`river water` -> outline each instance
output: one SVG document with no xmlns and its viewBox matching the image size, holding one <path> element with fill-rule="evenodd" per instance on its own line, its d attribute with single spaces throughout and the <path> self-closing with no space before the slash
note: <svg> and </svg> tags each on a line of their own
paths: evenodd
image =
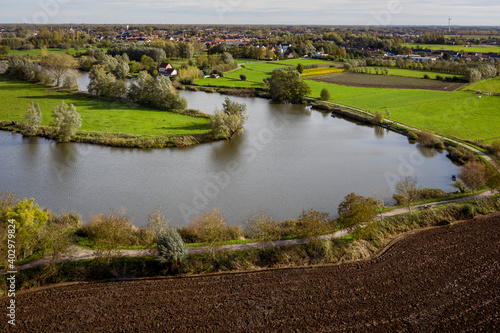
<svg viewBox="0 0 500 333">
<path fill-rule="evenodd" d="M 420 187 L 440 188 L 450 192 L 451 175 L 458 173 L 458 168 L 447 159 L 444 153 L 411 145 L 404 136 L 375 127 L 357 124 L 297 105 L 274 104 L 268 100 L 253 98 L 231 98 L 237 101 L 246 103 L 249 118 L 245 124 L 245 132 L 231 141 L 220 141 L 186 148 L 166 149 L 130 149 L 71 143 L 62 144 L 41 138 L 24 138 L 18 134 L 0 131 L 0 192 L 13 191 L 20 197 L 34 197 L 39 205 L 48 207 L 57 213 L 75 211 L 87 219 L 93 213 L 104 213 L 124 207 L 136 226 L 145 225 L 148 213 L 157 207 L 162 208 L 174 226 L 186 225 L 192 218 L 216 207 L 222 211 L 229 224 L 240 225 L 252 215 L 264 210 L 278 219 L 297 217 L 303 210 L 312 208 L 335 215 L 338 205 L 346 194 L 353 192 L 367 196 L 385 189 L 392 189 L 399 177 L 409 174 L 417 176 Z M 224 95 L 182 91 L 182 95 L 187 98 L 189 107 L 210 113 L 224 101 Z"/>
</svg>

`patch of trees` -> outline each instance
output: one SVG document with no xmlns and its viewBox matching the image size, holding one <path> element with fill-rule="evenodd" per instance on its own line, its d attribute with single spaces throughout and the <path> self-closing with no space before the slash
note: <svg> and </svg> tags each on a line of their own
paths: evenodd
<svg viewBox="0 0 500 333">
<path fill-rule="evenodd" d="M 289 102 L 295 104 L 300 104 L 304 103 L 306 97 L 311 91 L 310 87 L 304 82 L 300 78 L 298 73 L 281 71 L 273 71 L 271 77 L 265 79 L 265 83 L 269 86 L 270 93 L 273 100 L 279 102 Z"/>
<path fill-rule="evenodd" d="M 108 49 L 107 53 L 112 56 L 127 54 L 130 60 L 140 61 L 144 55 L 149 57 L 153 59 L 154 61 L 159 62 L 167 57 L 166 52 L 161 48 L 154 47 L 134 44 L 132 43 L 115 43 Z"/>
<path fill-rule="evenodd" d="M 486 63 L 482 64 L 480 64 L 476 66 L 478 67 L 468 68 L 465 74 L 468 82 L 475 82 L 483 79 L 495 77 L 497 74 L 497 69 L 494 64 Z"/>
<path fill-rule="evenodd" d="M 176 110 L 186 109 L 187 105 L 187 101 L 177 93 L 169 78 L 161 75 L 154 78 L 145 71 L 142 71 L 134 82 L 128 88 L 123 80 L 117 80 L 112 73 L 106 73 L 102 65 L 93 66 L 89 74 L 90 81 L 88 87 L 89 94 L 94 96 L 103 97 L 111 99 L 119 99 L 128 98 L 134 102 L 160 109 L 178 109 Z"/>
</svg>

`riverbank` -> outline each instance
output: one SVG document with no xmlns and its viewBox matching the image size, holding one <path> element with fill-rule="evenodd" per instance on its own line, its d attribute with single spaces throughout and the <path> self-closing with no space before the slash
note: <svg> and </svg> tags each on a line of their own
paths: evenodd
<svg viewBox="0 0 500 333">
<path fill-rule="evenodd" d="M 406 212 L 394 211 L 385 214 L 384 219 L 380 219 L 354 231 L 343 230 L 327 235 L 311 238 L 305 238 L 280 242 L 265 242 L 250 244 L 189 248 L 189 255 L 177 271 L 170 271 L 168 267 L 161 265 L 155 258 L 155 249 L 133 250 L 122 250 L 122 256 L 103 257 L 92 250 L 83 250 L 72 246 L 72 252 L 57 265 L 40 266 L 34 263 L 19 267 L 18 278 L 20 289 L 24 289 L 54 283 L 108 279 L 112 278 L 151 277 L 161 275 L 181 274 L 185 275 L 221 272 L 304 266 L 333 263 L 340 263 L 367 259 L 381 251 L 391 240 L 410 231 L 435 226 L 447 225 L 478 216 L 500 212 L 500 196 L 480 197 L 473 201 L 464 202 L 462 199 L 429 209 L 414 209 L 412 215 Z"/>
<path fill-rule="evenodd" d="M 43 115 L 42 128 L 37 135 L 51 139 L 51 111 L 63 101 L 67 104 L 74 104 L 82 119 L 82 127 L 72 141 L 123 147 L 158 148 L 186 146 L 215 140 L 210 127 L 209 115 L 196 110 L 185 110 L 178 112 L 151 109 L 137 105 L 106 100 L 92 97 L 83 92 L 71 93 L 63 92 L 36 84 L 7 78 L 0 75 L 0 98 L 2 102 L 0 109 L 0 129 L 18 132 L 21 130 L 20 123 L 28 105 L 33 101 L 39 103 Z"/>
</svg>

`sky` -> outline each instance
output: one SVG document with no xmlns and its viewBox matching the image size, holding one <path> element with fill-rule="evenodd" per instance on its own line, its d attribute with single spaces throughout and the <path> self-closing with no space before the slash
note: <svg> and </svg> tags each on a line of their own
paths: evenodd
<svg viewBox="0 0 500 333">
<path fill-rule="evenodd" d="M 452 17 L 451 24 L 459 26 L 500 26 L 500 0 L 494 0 L 417 0 L 385 0 L 379 1 L 357 0 L 245 0 L 82 0 L 0 0 L 0 23 L 24 23 L 47 24 L 54 23 L 153 24 L 276 24 L 299 25 L 448 25 L 448 17 Z"/>
</svg>

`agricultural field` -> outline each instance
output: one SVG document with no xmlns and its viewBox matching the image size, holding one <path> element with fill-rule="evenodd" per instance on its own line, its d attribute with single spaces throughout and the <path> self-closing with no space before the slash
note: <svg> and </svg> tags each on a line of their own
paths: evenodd
<svg viewBox="0 0 500 333">
<path fill-rule="evenodd" d="M 403 46 L 407 46 L 413 48 L 417 48 L 419 47 L 423 49 L 429 49 L 439 51 L 439 50 L 448 51 L 453 51 L 457 52 L 462 51 L 468 52 L 487 53 L 491 52 L 496 53 L 500 53 L 500 46 L 490 45 L 475 45 L 471 46 L 459 45 L 453 45 L 431 44 L 400 44 Z"/>
<path fill-rule="evenodd" d="M 319 68 L 305 69 L 303 73 L 302 72 L 301 77 L 316 76 L 334 74 L 340 73 L 344 72 L 344 69 L 336 68 L 337 67 L 329 68 L 321 67 Z"/>
<path fill-rule="evenodd" d="M 53 109 L 63 101 L 68 104 L 74 104 L 82 119 L 81 131 L 94 132 L 103 132 L 126 133 L 138 135 L 168 135 L 201 134 L 210 133 L 209 119 L 193 117 L 170 112 L 159 111 L 143 107 L 118 103 L 92 98 L 78 94 L 71 94 L 53 91 L 49 88 L 35 84 L 22 81 L 10 80 L 4 77 L 0 77 L 0 99 L 2 103 L 0 107 L 0 120 L 21 121 L 27 106 L 33 101 L 39 102 L 43 115 L 43 125 L 48 125 L 52 120 L 51 113 Z"/>
<path fill-rule="evenodd" d="M 403 69 L 397 68 L 387 68 L 388 72 L 388 75 L 399 76 L 419 78 L 423 78 L 423 76 L 427 74 L 431 79 L 436 79 L 436 76 L 439 75 L 443 77 L 464 77 L 464 75 L 462 74 L 446 73 L 430 71 L 422 70 Z"/>
<path fill-rule="evenodd" d="M 86 48 L 82 48 L 78 51 L 77 51 L 73 48 L 68 49 L 68 50 L 56 48 L 48 48 L 47 50 L 47 54 L 64 53 L 64 54 L 69 52 L 69 53 L 74 55 L 74 54 L 78 52 L 82 52 L 83 53 L 87 51 L 87 49 Z M 34 49 L 30 50 L 11 50 L 9 54 L 12 55 L 40 55 L 40 49 Z M 104 52 L 108 51 L 105 49 L 103 49 L 103 53 Z"/>
<path fill-rule="evenodd" d="M 297 63 L 301 63 L 304 65 L 309 65 L 316 64 L 321 67 L 326 67 L 332 65 L 336 64 L 335 63 L 322 60 L 318 59 L 307 59 L 301 58 L 299 59 L 290 59 L 284 60 L 276 61 L 272 62 L 275 63 L 283 64 L 289 66 L 295 66 L 299 64 Z"/>
<path fill-rule="evenodd" d="M 497 77 L 479 81 L 471 84 L 465 89 L 469 90 L 474 91 L 480 90 L 481 92 L 500 93 L 500 76 L 497 76 Z"/>
<path fill-rule="evenodd" d="M 499 107 L 500 103 L 500 96 L 478 96 L 472 92 L 462 91 L 449 92 L 418 89 L 400 89 L 366 88 L 353 87 L 316 81 L 312 79 L 305 80 L 312 89 L 311 97 L 319 97 L 322 89 L 326 88 L 330 93 L 332 102 L 350 106 L 369 111 L 373 113 L 380 111 L 385 114 L 387 107 L 391 113 L 390 119 L 409 125 L 434 131 L 439 134 L 473 140 L 483 140 L 487 141 L 498 136 L 500 125 Z M 332 76 L 340 76 L 344 73 Z"/>
<path fill-rule="evenodd" d="M 109 282 L 71 283 L 24 291 L 16 292 L 16 329 L 25 332 L 57 331 L 80 326 L 86 319 L 91 318 L 85 325 L 85 331 L 115 331 L 119 322 L 119 331 L 233 332 L 290 331 L 307 332 L 348 331 L 378 332 L 431 331 L 456 332 L 466 330 L 480 332 L 498 332 L 500 300 L 499 296 L 500 215 L 496 214 L 446 226 L 430 228 L 406 234 L 396 239 L 376 256 L 366 260 L 341 264 L 199 276 L 163 277 Z M 0 322 L 0 329 L 6 332 L 10 329 L 6 319 Z M 0 306 L 7 308 L 10 297 L 1 297 Z M 361 246 L 359 251 L 369 251 Z"/>
<path fill-rule="evenodd" d="M 409 89 L 423 89 L 447 91 L 451 91 L 465 87 L 464 83 L 434 80 L 412 77 L 382 75 L 345 72 L 347 73 L 343 73 L 323 76 L 319 76 L 309 79 L 322 82 L 340 84 L 355 87 L 378 88 Z"/>
</svg>

